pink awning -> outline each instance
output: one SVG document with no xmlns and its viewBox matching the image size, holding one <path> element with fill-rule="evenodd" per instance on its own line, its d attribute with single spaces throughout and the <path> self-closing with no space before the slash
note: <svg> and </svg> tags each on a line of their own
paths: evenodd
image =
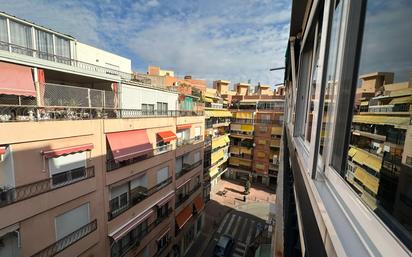
<svg viewBox="0 0 412 257">
<path fill-rule="evenodd" d="M 157 203 L 157 207 L 158 205 L 159 207 L 164 205 L 172 199 L 174 195 L 174 191 L 173 191 L 169 193 L 164 197 Z"/>
<path fill-rule="evenodd" d="M 118 241 L 120 239 L 145 220 L 154 212 L 153 209 L 149 209 L 149 210 L 145 212 L 140 215 L 138 215 L 123 225 L 118 229 L 113 232 L 109 235 L 114 241 Z"/>
<path fill-rule="evenodd" d="M 6 153 L 6 147 L 4 146 L 0 146 L 0 155 L 2 155 Z"/>
<path fill-rule="evenodd" d="M 12 95 L 23 96 L 30 96 L 35 97 L 36 95 L 32 73 L 31 68 L 29 67 L 18 65 L 2 62 L 0 62 L 0 94 Z"/>
<path fill-rule="evenodd" d="M 112 153 L 114 160 L 118 162 L 138 157 L 142 155 L 147 154 L 153 151 L 153 147 L 149 140 L 146 130 L 132 130 L 130 131 L 115 132 L 107 134 L 107 139 L 109 143 Z"/>
<path fill-rule="evenodd" d="M 94 145 L 92 144 L 86 144 L 82 145 L 74 146 L 69 147 L 56 149 L 48 150 L 41 151 L 41 154 L 43 154 L 45 158 L 53 158 L 64 155 L 74 153 L 92 150 L 94 147 Z"/>
</svg>

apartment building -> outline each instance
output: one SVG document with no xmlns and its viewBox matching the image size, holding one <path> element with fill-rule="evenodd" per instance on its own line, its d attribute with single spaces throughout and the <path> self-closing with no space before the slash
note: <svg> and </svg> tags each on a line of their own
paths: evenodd
<svg viewBox="0 0 412 257">
<path fill-rule="evenodd" d="M 277 183 L 276 226 L 273 233 L 272 256 L 411 256 L 412 242 L 411 216 L 412 212 L 411 117 L 412 55 L 404 51 L 412 42 L 409 36 L 411 5 L 405 1 L 311 1 L 293 1 L 285 74 L 285 123 L 280 152 L 280 166 Z"/>
<path fill-rule="evenodd" d="M 275 96 L 269 86 L 263 85 L 258 85 L 255 94 L 250 89 L 250 84 L 239 83 L 235 85 L 236 90 L 236 94 L 231 96 L 231 100 L 229 109 L 232 114 L 230 129 L 230 149 L 229 168 L 226 174 L 228 178 L 246 180 L 265 185 L 275 185 L 278 171 L 278 161 L 280 144 L 280 140 L 282 133 L 284 96 Z"/>
<path fill-rule="evenodd" d="M 227 109 L 228 101 L 222 98 L 216 89 L 207 88 L 203 95 L 203 100 L 205 103 L 205 134 L 204 167 L 204 194 L 205 200 L 210 199 L 210 192 L 215 185 L 220 181 L 221 177 L 227 170 L 227 161 L 229 157 L 229 143 L 230 145 L 229 131 L 230 119 L 232 116 L 231 112 Z"/>
<path fill-rule="evenodd" d="M 204 119 L 203 112 L 179 109 L 179 92 L 172 88 L 167 89 L 152 83 L 150 79 L 131 72 L 131 60 L 81 43 L 72 37 L 0 12 L 0 239 L 0 256 L 162 256 L 183 256 L 201 230 L 203 223 L 202 212 L 204 205 L 202 194 L 204 133 Z"/>
</svg>

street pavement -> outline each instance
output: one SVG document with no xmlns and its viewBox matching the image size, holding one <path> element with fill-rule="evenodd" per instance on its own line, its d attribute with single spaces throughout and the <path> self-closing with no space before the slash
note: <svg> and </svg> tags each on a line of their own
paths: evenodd
<svg viewBox="0 0 412 257">
<path fill-rule="evenodd" d="M 245 203 L 243 200 L 243 192 L 244 188 L 242 184 L 235 181 L 221 180 L 211 193 L 211 199 L 206 205 L 204 211 L 204 224 L 202 230 L 185 256 L 186 257 L 213 257 L 213 250 L 220 235 L 225 234 L 233 235 L 235 240 L 235 244 L 231 257 L 244 257 L 248 242 L 251 243 L 257 234 L 257 224 L 264 225 L 269 213 L 269 202 L 274 203 L 277 198 L 273 189 L 269 190 L 262 186 L 252 184 L 252 187 Z M 222 191 L 227 191 L 223 196 Z"/>
<path fill-rule="evenodd" d="M 230 235 L 235 241 L 233 249 L 231 255 L 233 257 L 243 257 L 245 254 L 248 245 L 256 238 L 259 233 L 259 227 L 264 228 L 265 221 L 253 215 L 239 211 L 232 211 L 227 213 L 217 229 L 207 247 L 203 253 L 202 257 L 212 257 L 214 248 L 218 240 L 221 235 Z"/>
</svg>

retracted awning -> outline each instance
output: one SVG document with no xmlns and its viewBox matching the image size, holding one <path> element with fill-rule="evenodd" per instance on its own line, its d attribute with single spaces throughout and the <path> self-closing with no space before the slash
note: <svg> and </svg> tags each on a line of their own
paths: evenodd
<svg viewBox="0 0 412 257">
<path fill-rule="evenodd" d="M 272 127 L 271 130 L 271 135 L 282 135 L 282 132 L 283 128 L 281 127 Z"/>
<path fill-rule="evenodd" d="M 176 223 L 179 229 L 182 229 L 185 224 L 189 221 L 193 214 L 192 211 L 192 207 L 191 205 L 187 205 L 176 217 Z"/>
<path fill-rule="evenodd" d="M 165 131 L 157 133 L 159 136 L 160 137 L 162 138 L 163 142 L 167 143 L 173 140 L 176 140 L 176 134 L 171 131 Z"/>
<path fill-rule="evenodd" d="M 404 97 L 401 97 L 392 99 L 390 103 L 389 103 L 390 105 L 401 104 L 407 104 L 412 103 L 412 96 L 408 96 Z"/>
<path fill-rule="evenodd" d="M 232 117 L 232 113 L 230 111 L 226 110 L 205 110 L 205 116 L 208 117 Z"/>
<path fill-rule="evenodd" d="M 81 152 L 85 151 L 89 151 L 93 149 L 94 147 L 94 145 L 90 143 L 91 144 L 87 144 L 81 145 L 68 147 L 56 149 L 49 150 L 45 150 L 41 151 L 41 154 L 46 158 L 53 158 L 64 155 Z"/>
<path fill-rule="evenodd" d="M 130 130 L 132 131 L 127 131 L 108 133 L 106 136 L 110 146 L 114 160 L 118 162 L 130 159 L 144 155 L 150 153 L 153 149 L 152 145 L 149 140 L 146 130 Z"/>
<path fill-rule="evenodd" d="M 150 209 L 145 212 L 141 214 L 136 216 L 130 220 L 118 229 L 113 232 L 109 235 L 113 240 L 117 242 L 120 239 L 145 220 L 154 212 L 153 209 Z"/>
<path fill-rule="evenodd" d="M 178 130 L 182 130 L 191 128 L 192 125 L 190 124 L 184 124 L 180 125 L 177 125 L 176 128 Z"/>
<path fill-rule="evenodd" d="M 241 124 L 241 131 L 251 132 L 254 131 L 254 125 L 250 124 Z"/>
<path fill-rule="evenodd" d="M 159 206 L 159 207 L 164 205 L 171 200 L 174 196 L 174 191 L 172 191 L 166 195 L 160 200 L 158 201 L 156 205 Z"/>
<path fill-rule="evenodd" d="M 406 129 L 408 127 L 410 119 L 409 117 L 386 116 L 378 115 L 354 115 L 353 118 L 353 123 L 375 124 L 378 125 L 391 125 L 395 127 L 400 128 Z"/>
<path fill-rule="evenodd" d="M 197 196 L 194 200 L 194 205 L 197 213 L 199 213 L 203 210 L 204 206 L 204 203 L 202 198 L 200 194 L 199 196 Z"/>
<path fill-rule="evenodd" d="M 29 67 L 18 65 L 2 62 L 0 62 L 0 94 L 12 95 L 23 96 L 29 96 L 36 97 L 36 94 L 31 68 Z"/>
<path fill-rule="evenodd" d="M 251 112 L 236 112 L 235 114 L 235 118 L 240 119 L 253 119 L 253 113 Z"/>
</svg>

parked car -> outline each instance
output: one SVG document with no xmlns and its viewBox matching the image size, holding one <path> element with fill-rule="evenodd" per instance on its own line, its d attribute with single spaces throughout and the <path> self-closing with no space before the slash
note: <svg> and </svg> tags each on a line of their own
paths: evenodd
<svg viewBox="0 0 412 257">
<path fill-rule="evenodd" d="M 221 235 L 214 249 L 214 256 L 217 257 L 229 257 L 234 244 L 234 241 L 232 237 L 228 235 Z"/>
</svg>

